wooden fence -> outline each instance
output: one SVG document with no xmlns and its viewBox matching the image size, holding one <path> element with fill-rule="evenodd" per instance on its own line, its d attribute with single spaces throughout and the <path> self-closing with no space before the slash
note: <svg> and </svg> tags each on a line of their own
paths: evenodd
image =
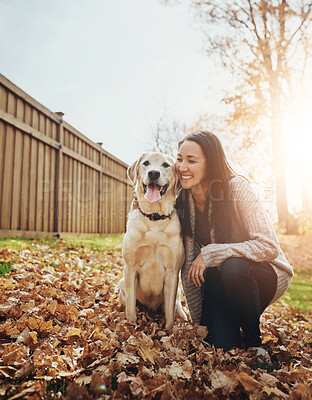
<svg viewBox="0 0 312 400">
<path fill-rule="evenodd" d="M 0 74 L 0 236 L 39 236 L 57 234 L 64 235 L 116 233 L 124 232 L 127 212 L 131 201 L 131 191 L 126 175 L 127 165 L 101 148 L 101 144 L 94 143 L 62 119 L 63 113 L 53 113 L 32 98 Z"/>
</svg>

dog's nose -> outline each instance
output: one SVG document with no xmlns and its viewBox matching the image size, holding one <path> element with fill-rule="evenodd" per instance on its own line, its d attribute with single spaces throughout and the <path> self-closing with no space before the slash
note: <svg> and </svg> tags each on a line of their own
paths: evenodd
<svg viewBox="0 0 312 400">
<path fill-rule="evenodd" d="M 152 170 L 148 172 L 148 176 L 151 180 L 155 180 L 159 178 L 160 176 L 160 172 L 156 170 Z"/>
</svg>

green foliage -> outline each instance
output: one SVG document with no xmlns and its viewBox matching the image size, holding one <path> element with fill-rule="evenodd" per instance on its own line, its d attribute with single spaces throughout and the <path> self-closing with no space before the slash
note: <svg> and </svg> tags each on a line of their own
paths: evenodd
<svg viewBox="0 0 312 400">
<path fill-rule="evenodd" d="M 295 274 L 289 287 L 286 293 L 282 296 L 281 300 L 283 300 L 290 305 L 296 309 L 300 309 L 304 312 L 312 311 L 312 276 L 311 271 L 300 269 L 296 269 Z"/>
<path fill-rule="evenodd" d="M 0 262 L 0 276 L 4 276 L 12 269 L 12 265 L 9 263 Z"/>
<path fill-rule="evenodd" d="M 63 247 L 65 242 L 70 248 L 84 247 L 88 247 L 93 250 L 109 250 L 107 249 L 118 250 L 122 247 L 123 234 L 117 234 L 115 235 L 110 235 L 96 236 L 85 238 L 66 238 L 62 239 L 54 238 L 40 238 L 36 239 L 30 238 L 0 238 L 0 249 L 5 247 L 18 250 L 23 249 L 31 249 L 37 244 L 44 244 L 52 248 L 57 248 L 61 245 Z"/>
<path fill-rule="evenodd" d="M 65 242 L 74 247 L 77 247 L 81 246 L 85 247 L 89 247 L 94 250 L 105 250 L 112 249 L 117 250 L 122 248 L 123 234 L 118 234 L 116 235 L 95 236 L 88 238 L 75 238 L 65 239 Z"/>
</svg>

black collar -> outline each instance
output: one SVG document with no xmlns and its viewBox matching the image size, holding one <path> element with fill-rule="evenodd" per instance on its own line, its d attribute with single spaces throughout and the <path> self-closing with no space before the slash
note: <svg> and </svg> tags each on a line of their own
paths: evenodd
<svg viewBox="0 0 312 400">
<path fill-rule="evenodd" d="M 140 208 L 141 213 L 145 216 L 147 217 L 152 221 L 165 220 L 163 219 L 169 218 L 171 217 L 171 213 L 170 215 L 161 215 L 157 213 L 148 214 L 144 213 Z"/>
</svg>

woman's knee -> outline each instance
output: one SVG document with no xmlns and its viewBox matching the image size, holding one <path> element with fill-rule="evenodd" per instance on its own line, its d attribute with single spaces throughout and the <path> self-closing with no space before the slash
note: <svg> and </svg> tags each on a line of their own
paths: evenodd
<svg viewBox="0 0 312 400">
<path fill-rule="evenodd" d="M 246 259 L 238 257 L 231 257 L 226 260 L 221 264 L 220 269 L 220 274 L 221 278 L 224 283 L 236 284 L 237 283 L 247 274 L 248 274 L 249 267 L 249 263 Z"/>
</svg>

